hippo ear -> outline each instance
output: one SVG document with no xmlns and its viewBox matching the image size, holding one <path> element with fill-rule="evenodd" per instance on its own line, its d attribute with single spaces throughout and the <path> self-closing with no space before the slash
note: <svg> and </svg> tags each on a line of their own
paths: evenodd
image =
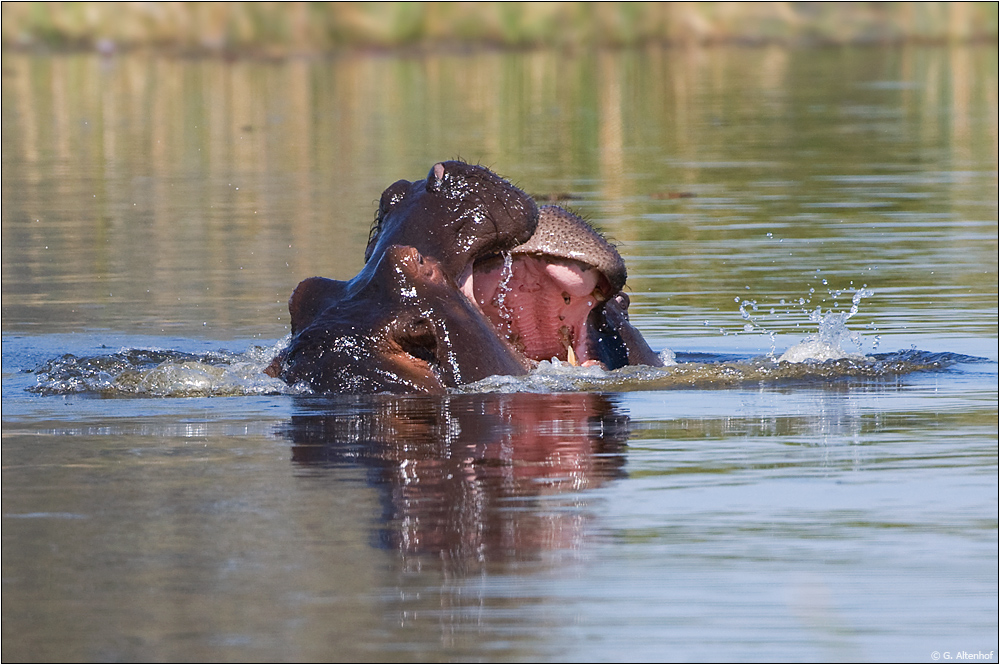
<svg viewBox="0 0 1000 665">
<path fill-rule="evenodd" d="M 405 180 L 399 180 L 391 185 L 382 193 L 378 211 L 369 233 L 369 238 L 365 253 L 366 263 L 371 257 L 375 247 L 383 231 L 383 224 L 386 217 L 392 210 L 406 195 L 412 183 Z"/>
<path fill-rule="evenodd" d="M 305 328 L 321 313 L 342 299 L 347 283 L 320 277 L 313 277 L 300 282 L 289 299 L 289 311 L 291 319 L 291 331 L 293 335 Z"/>
</svg>

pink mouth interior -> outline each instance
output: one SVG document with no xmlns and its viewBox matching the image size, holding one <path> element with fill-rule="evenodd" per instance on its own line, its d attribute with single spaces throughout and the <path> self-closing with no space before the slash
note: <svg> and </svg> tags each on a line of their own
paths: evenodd
<svg viewBox="0 0 1000 665">
<path fill-rule="evenodd" d="M 568 358 L 567 348 L 572 347 L 579 365 L 596 363 L 590 351 L 586 329 L 588 316 L 595 306 L 606 299 L 604 295 L 610 288 L 604 275 L 595 268 L 573 260 L 527 255 L 514 255 L 507 264 L 499 257 L 483 261 L 475 267 L 471 288 L 467 279 L 462 286 L 467 296 L 471 290 L 474 301 L 502 334 L 506 336 L 525 356 L 535 361 L 548 360 L 554 357 L 565 362 Z"/>
</svg>

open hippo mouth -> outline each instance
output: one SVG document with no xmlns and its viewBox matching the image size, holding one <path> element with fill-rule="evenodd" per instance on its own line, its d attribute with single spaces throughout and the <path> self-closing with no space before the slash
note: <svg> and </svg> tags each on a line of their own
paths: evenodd
<svg viewBox="0 0 1000 665">
<path fill-rule="evenodd" d="M 627 275 L 625 265 L 615 248 L 582 219 L 556 206 L 540 207 L 538 226 L 530 239 L 503 255 L 493 255 L 481 258 L 474 263 L 471 289 L 463 288 L 502 335 L 530 360 L 539 361 L 555 358 L 572 364 L 616 366 L 628 365 L 627 352 L 622 350 L 604 321 L 603 306 L 622 291 Z"/>
</svg>

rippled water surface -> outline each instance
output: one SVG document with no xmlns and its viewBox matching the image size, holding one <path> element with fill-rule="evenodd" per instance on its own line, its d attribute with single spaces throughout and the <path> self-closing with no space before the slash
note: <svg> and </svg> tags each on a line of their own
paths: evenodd
<svg viewBox="0 0 1000 665">
<path fill-rule="evenodd" d="M 997 661 L 998 329 L 997 49 L 981 47 L 821 50 L 741 49 L 351 57 L 278 61 L 4 54 L 2 199 L 3 373 L 3 660 L 514 661 L 834 660 Z M 445 397 L 321 397 L 288 387 L 260 373 L 288 333 L 287 297 L 298 281 L 315 274 L 345 280 L 358 271 L 380 191 L 397 179 L 420 179 L 437 160 L 458 157 L 490 166 L 542 200 L 561 200 L 614 238 L 628 266 L 633 321 L 674 366 L 607 372 L 548 363 L 525 379 L 492 378 Z M 840 350 L 840 359 L 799 362 L 822 343 Z"/>
</svg>

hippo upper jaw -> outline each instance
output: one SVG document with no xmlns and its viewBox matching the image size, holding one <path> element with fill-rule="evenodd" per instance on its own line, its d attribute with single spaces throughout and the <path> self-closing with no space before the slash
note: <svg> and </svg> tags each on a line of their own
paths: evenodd
<svg viewBox="0 0 1000 665">
<path fill-rule="evenodd" d="M 530 239 L 538 223 L 538 207 L 527 194 L 486 168 L 457 161 L 435 163 L 424 180 L 412 182 L 400 180 L 383 191 L 378 212 L 365 253 L 366 262 L 378 256 L 393 244 L 410 246 L 439 261 L 445 273 L 461 287 L 466 286 L 475 260 L 506 251 Z M 463 292 L 472 293 L 467 287 Z"/>
</svg>

